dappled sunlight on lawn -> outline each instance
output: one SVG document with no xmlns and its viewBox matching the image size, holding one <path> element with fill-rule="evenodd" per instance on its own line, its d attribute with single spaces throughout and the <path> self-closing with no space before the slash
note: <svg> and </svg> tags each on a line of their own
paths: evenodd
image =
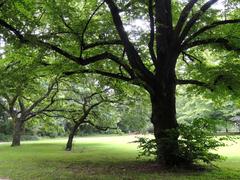
<svg viewBox="0 0 240 180">
<path fill-rule="evenodd" d="M 230 157 L 235 156 L 239 156 L 240 159 L 240 140 L 234 140 L 236 141 L 229 142 L 228 141 L 227 146 L 219 148 L 220 149 L 218 151 L 221 155 Z"/>
</svg>

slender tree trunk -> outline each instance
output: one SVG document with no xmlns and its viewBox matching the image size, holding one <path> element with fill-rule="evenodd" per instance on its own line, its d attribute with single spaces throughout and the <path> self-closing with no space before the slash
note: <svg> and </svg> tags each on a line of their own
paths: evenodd
<svg viewBox="0 0 240 180">
<path fill-rule="evenodd" d="M 179 152 L 178 139 L 179 135 L 178 128 L 178 124 L 176 118 L 176 110 L 175 97 L 176 87 L 175 76 L 170 79 L 166 80 L 161 80 L 160 82 L 156 83 L 152 93 L 150 93 L 152 106 L 152 112 L 151 121 L 154 127 L 154 134 L 157 144 L 157 161 L 161 164 L 168 166 L 173 166 L 179 164 Z"/>
<path fill-rule="evenodd" d="M 226 118 L 225 123 L 226 127 L 225 128 L 227 134 L 228 132 L 228 122 Z"/>
<path fill-rule="evenodd" d="M 71 151 L 72 149 L 72 147 L 73 139 L 77 132 L 77 130 L 80 124 L 76 123 L 75 124 L 73 128 L 72 128 L 70 133 L 68 139 L 65 150 L 67 151 Z"/>
<path fill-rule="evenodd" d="M 21 137 L 24 123 L 21 119 L 18 119 L 14 120 L 14 128 L 13 133 L 12 142 L 11 146 L 20 146 Z"/>
</svg>

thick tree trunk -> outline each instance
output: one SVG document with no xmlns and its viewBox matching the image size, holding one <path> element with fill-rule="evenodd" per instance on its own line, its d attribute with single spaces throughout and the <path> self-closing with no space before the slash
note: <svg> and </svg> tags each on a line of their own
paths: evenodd
<svg viewBox="0 0 240 180">
<path fill-rule="evenodd" d="M 73 128 L 72 128 L 70 133 L 68 139 L 65 150 L 67 151 L 71 151 L 72 149 L 73 139 L 77 132 L 77 130 L 80 124 L 75 124 Z"/>
<path fill-rule="evenodd" d="M 152 106 L 152 112 L 151 121 L 154 127 L 154 134 L 157 144 L 157 161 L 161 164 L 168 166 L 173 166 L 179 164 L 179 157 L 178 136 L 179 138 L 178 126 L 176 118 L 175 96 L 176 88 L 175 77 L 171 78 L 173 79 L 163 81 L 156 83 L 152 93 L 150 93 Z"/>
<path fill-rule="evenodd" d="M 20 146 L 21 137 L 23 129 L 24 122 L 20 119 L 16 119 L 15 121 L 14 119 L 14 124 L 13 137 L 11 146 Z"/>
</svg>

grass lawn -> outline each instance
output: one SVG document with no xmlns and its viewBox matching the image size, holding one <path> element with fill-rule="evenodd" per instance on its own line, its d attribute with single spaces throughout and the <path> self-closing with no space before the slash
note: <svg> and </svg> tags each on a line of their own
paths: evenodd
<svg viewBox="0 0 240 180">
<path fill-rule="evenodd" d="M 21 146 L 22 147 L 12 148 L 9 143 L 0 144 L 0 178 L 8 178 L 12 180 L 35 180 L 70 179 L 68 180 L 81 179 L 86 180 L 90 179 L 95 180 L 99 179 L 108 180 L 122 179 L 129 180 L 154 180 L 159 179 L 163 180 L 180 179 L 194 179 L 198 180 L 215 179 L 240 179 L 240 140 L 235 144 L 230 142 L 230 146 L 219 149 L 219 153 L 227 157 L 227 160 L 216 163 L 219 168 L 212 168 L 207 171 L 191 172 L 193 171 L 182 171 L 174 172 L 160 171 L 153 167 L 151 168 L 146 168 L 146 160 L 136 160 L 137 153 L 137 144 L 129 143 L 135 140 L 135 136 L 108 136 L 104 137 L 90 137 L 76 138 L 73 151 L 69 152 L 64 151 L 66 139 L 58 139 L 44 140 L 32 142 L 23 142 Z"/>
</svg>

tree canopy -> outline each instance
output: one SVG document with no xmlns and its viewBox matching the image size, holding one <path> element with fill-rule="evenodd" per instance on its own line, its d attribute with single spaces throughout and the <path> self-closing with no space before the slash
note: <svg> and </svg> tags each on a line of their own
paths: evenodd
<svg viewBox="0 0 240 180">
<path fill-rule="evenodd" d="M 219 91 L 220 86 L 220 94 L 228 91 L 237 93 L 239 85 L 239 56 L 240 44 L 239 37 L 240 33 L 239 2 L 234 0 L 220 3 L 221 8 L 214 7 L 218 0 L 201 1 L 197 0 L 181 1 L 161 0 L 127 1 L 123 0 L 119 1 L 107 0 L 103 1 L 93 0 L 83 1 L 49 0 L 42 2 L 25 0 L 19 1 L 8 0 L 1 3 L 0 23 L 1 35 L 5 42 L 20 48 L 29 48 L 35 50 L 46 51 L 48 56 L 40 62 L 46 66 L 51 66 L 67 75 L 76 74 L 96 74 L 142 87 L 149 93 L 152 107 L 151 121 L 154 127 L 154 133 L 157 145 L 158 162 L 169 166 L 178 165 L 184 162 L 184 158 L 180 157 L 178 140 L 179 134 L 172 135 L 167 132 L 171 129 L 178 129 L 178 123 L 176 117 L 176 105 L 175 101 L 176 85 L 182 85 L 191 84 L 206 88 L 212 91 Z M 141 22 L 142 26 L 136 26 L 137 22 Z"/>
</svg>

